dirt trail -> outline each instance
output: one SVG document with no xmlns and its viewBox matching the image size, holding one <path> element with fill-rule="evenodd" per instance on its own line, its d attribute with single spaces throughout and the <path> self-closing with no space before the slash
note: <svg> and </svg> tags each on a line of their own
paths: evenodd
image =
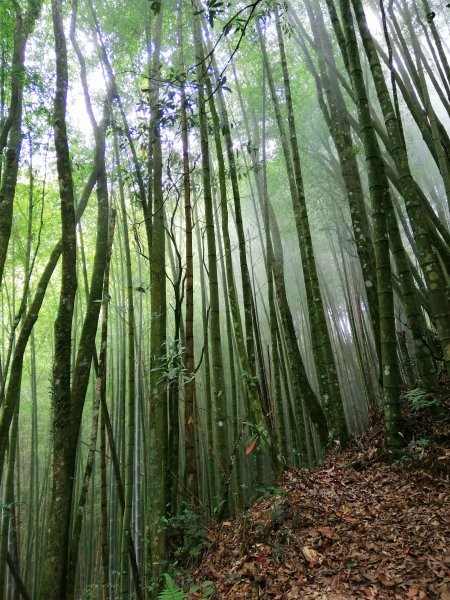
<svg viewBox="0 0 450 600">
<path fill-rule="evenodd" d="M 288 472 L 274 495 L 258 501 L 248 510 L 236 518 L 217 525 L 210 537 L 211 546 L 195 576 L 198 581 L 210 579 L 218 586 L 220 598 L 241 599 L 265 598 L 270 599 L 311 599 L 337 600 L 373 598 L 384 599 L 407 599 L 412 598 L 450 600 L 450 489 L 446 467 L 450 458 L 449 451 L 440 446 L 432 461 L 441 468 L 432 471 L 416 462 L 408 467 L 391 466 L 379 460 L 381 442 L 372 440 L 371 445 L 331 457 L 323 467 L 307 472 Z"/>
</svg>

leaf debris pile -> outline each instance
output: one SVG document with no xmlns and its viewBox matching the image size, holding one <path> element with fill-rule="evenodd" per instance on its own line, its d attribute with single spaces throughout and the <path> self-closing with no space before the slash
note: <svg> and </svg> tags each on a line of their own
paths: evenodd
<svg viewBox="0 0 450 600">
<path fill-rule="evenodd" d="M 383 454 L 381 432 L 374 436 L 373 430 L 369 430 L 364 447 L 329 457 L 324 466 L 307 472 L 293 471 L 286 473 L 282 483 L 273 496 L 259 500 L 246 513 L 217 525 L 210 535 L 211 546 L 194 575 L 196 580 L 210 579 L 217 585 L 219 598 L 245 599 L 262 598 L 272 599 L 315 598 L 327 600 L 377 598 L 440 600 L 450 600 L 450 489 L 448 478 L 448 452 L 441 444 L 450 432 L 447 421 L 435 437 L 440 443 L 436 461 L 440 468 L 435 472 L 417 462 L 405 468 L 379 461 Z"/>
</svg>

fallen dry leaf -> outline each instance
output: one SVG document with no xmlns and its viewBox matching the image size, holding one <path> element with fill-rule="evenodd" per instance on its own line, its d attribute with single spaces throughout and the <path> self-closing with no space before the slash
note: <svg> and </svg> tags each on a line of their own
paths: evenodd
<svg viewBox="0 0 450 600">
<path fill-rule="evenodd" d="M 321 526 L 317 527 L 317 529 L 321 534 L 329 539 L 333 539 L 334 535 L 333 531 L 330 527 L 324 526 Z"/>
<path fill-rule="evenodd" d="M 314 549 L 307 546 L 302 546 L 301 550 L 305 558 L 310 564 L 311 567 L 313 567 L 317 564 L 321 564 L 323 560 L 323 556 L 315 550 Z"/>
<path fill-rule="evenodd" d="M 367 598 L 372 598 L 376 597 L 376 593 L 374 589 L 369 587 L 364 587 L 363 590 Z"/>
<path fill-rule="evenodd" d="M 382 583 L 382 584 L 388 587 L 391 587 L 395 585 L 395 582 L 389 578 L 386 574 L 382 573 L 377 576 Z"/>
</svg>

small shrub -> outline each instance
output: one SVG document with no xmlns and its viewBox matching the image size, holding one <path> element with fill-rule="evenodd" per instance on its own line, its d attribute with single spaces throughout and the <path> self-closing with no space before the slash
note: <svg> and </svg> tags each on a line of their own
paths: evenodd
<svg viewBox="0 0 450 600">
<path fill-rule="evenodd" d="M 413 412 L 419 412 L 423 411 L 432 410 L 439 407 L 440 403 L 432 394 L 428 393 L 422 388 L 415 388 L 407 392 L 402 395 L 403 400 L 407 402 L 409 409 Z"/>
<path fill-rule="evenodd" d="M 409 443 L 408 448 L 409 451 L 413 460 L 416 461 L 421 460 L 426 452 L 426 448 L 430 445 L 430 440 L 426 438 L 421 438 L 416 440 L 413 440 Z"/>
<path fill-rule="evenodd" d="M 421 438 L 417 439 L 413 439 L 407 446 L 398 458 L 394 462 L 395 465 L 401 468 L 410 466 L 413 462 L 417 462 L 423 459 L 430 444 L 430 440 L 426 438 Z"/>
<path fill-rule="evenodd" d="M 177 541 L 178 545 L 174 551 L 174 555 L 179 562 L 186 566 L 195 562 L 201 555 L 207 544 L 206 537 L 206 530 L 198 514 L 191 510 L 185 509 L 182 513 L 171 518 L 168 522 L 168 527 L 169 531 L 178 532 Z"/>
</svg>

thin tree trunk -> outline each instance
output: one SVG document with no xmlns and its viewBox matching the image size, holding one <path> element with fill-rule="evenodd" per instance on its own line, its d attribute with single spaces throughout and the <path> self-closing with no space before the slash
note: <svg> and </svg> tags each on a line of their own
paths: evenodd
<svg viewBox="0 0 450 600">
<path fill-rule="evenodd" d="M 43 0 L 28 0 L 26 14 L 22 15 L 22 10 L 18 2 L 13 3 L 16 15 L 13 42 L 13 49 L 11 69 L 11 81 L 10 100 L 8 116 L 0 124 L 0 155 L 7 146 L 4 165 L 0 160 L 0 287 L 2 282 L 5 264 L 11 232 L 14 200 L 17 181 L 22 141 L 22 131 L 23 93 L 25 81 L 25 56 L 27 43 L 39 16 Z"/>
<path fill-rule="evenodd" d="M 185 291 L 186 299 L 185 336 L 186 340 L 184 358 L 185 379 L 184 388 L 185 416 L 185 475 L 184 479 L 186 487 L 188 504 L 195 506 L 198 502 L 199 490 L 198 461 L 196 439 L 197 410 L 196 405 L 195 363 L 194 342 L 194 290 L 193 257 L 192 220 L 190 168 L 187 116 L 187 105 L 185 87 L 181 86 L 181 124 L 183 151 L 183 179 L 184 201 L 186 273 L 186 286 Z M 181 77 L 185 78 L 183 26 L 182 19 L 182 3 L 180 2 L 177 9 L 178 15 L 179 72 Z"/>
<path fill-rule="evenodd" d="M 208 255 L 209 292 L 210 302 L 210 319 L 209 330 L 210 336 L 212 376 L 215 436 L 217 444 L 218 463 L 217 467 L 218 484 L 217 489 L 219 494 L 223 489 L 228 470 L 228 429 L 227 406 L 223 367 L 221 342 L 220 309 L 217 268 L 217 261 L 211 187 L 211 177 L 209 147 L 204 88 L 206 76 L 200 33 L 200 25 L 198 16 L 193 16 L 193 29 L 196 59 L 196 70 L 198 85 L 198 107 L 200 123 L 200 134 L 202 165 L 202 173 Z M 227 498 L 215 498 L 216 504 L 227 503 Z"/>
<path fill-rule="evenodd" d="M 165 376 L 165 366 L 167 361 L 166 314 L 165 231 L 164 220 L 165 208 L 162 185 L 162 156 L 160 130 L 161 109 L 157 94 L 151 110 L 156 112 L 153 127 L 153 202 L 152 245 L 149 249 L 150 255 L 151 283 L 151 304 L 152 318 L 150 352 L 149 443 L 149 476 L 152 486 L 148 503 L 151 552 L 151 570 L 154 577 L 161 574 L 166 556 L 166 532 L 163 520 L 166 514 L 166 496 L 168 423 L 166 407 L 167 397 L 167 382 Z M 154 45 L 158 49 L 161 34 L 162 7 L 156 19 Z M 159 66 L 159 54 L 154 54 L 154 64 Z"/>
</svg>

